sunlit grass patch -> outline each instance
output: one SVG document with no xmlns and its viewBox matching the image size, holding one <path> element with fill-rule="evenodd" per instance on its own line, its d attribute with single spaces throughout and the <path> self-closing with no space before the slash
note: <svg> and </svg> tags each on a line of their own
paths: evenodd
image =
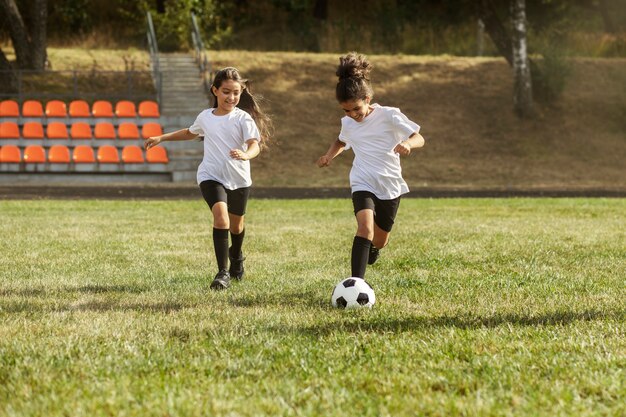
<svg viewBox="0 0 626 417">
<path fill-rule="evenodd" d="M 371 311 L 343 311 L 330 308 L 332 286 L 349 275 L 349 252 L 355 225 L 349 200 L 252 200 L 249 205 L 245 250 L 247 277 L 226 292 L 210 292 L 209 283 L 216 270 L 212 252 L 210 215 L 203 201 L 0 201 L 1 224 L 0 263 L 0 415 L 247 415 L 526 415 L 619 415 L 624 413 L 625 313 L 626 240 L 623 228 L 626 200 L 614 199 L 403 200 L 390 243 L 366 277 L 376 290 L 377 303 Z"/>
</svg>

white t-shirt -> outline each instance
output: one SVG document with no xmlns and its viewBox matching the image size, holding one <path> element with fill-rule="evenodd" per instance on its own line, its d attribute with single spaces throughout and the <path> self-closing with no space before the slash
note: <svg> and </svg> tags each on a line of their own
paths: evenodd
<svg viewBox="0 0 626 417">
<path fill-rule="evenodd" d="M 394 199 L 409 191 L 408 187 L 402 176 L 399 154 L 394 152 L 394 148 L 401 142 L 420 130 L 420 126 L 410 120 L 397 108 L 382 106 L 372 103 L 373 111 L 359 123 L 347 116 L 341 119 L 342 125 L 339 139 L 346 144 L 346 149 L 352 149 L 355 155 L 350 175 L 350 181 L 352 192 L 359 191 L 366 191 L 371 192 L 378 198 L 382 200 Z"/>
<path fill-rule="evenodd" d="M 218 116 L 213 113 L 214 108 L 206 109 L 200 113 L 189 130 L 192 133 L 204 136 L 204 156 L 197 172 L 197 184 L 207 180 L 217 181 L 230 190 L 251 186 L 250 162 L 233 159 L 230 155 L 231 149 L 241 149 L 245 152 L 248 147 L 246 142 L 251 139 L 259 140 L 260 135 L 257 125 L 248 113 L 236 107 L 233 111 L 225 115 Z"/>
</svg>

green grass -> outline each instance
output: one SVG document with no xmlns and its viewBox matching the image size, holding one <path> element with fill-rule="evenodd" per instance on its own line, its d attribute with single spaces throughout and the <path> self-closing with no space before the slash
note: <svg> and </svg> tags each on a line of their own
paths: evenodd
<svg viewBox="0 0 626 417">
<path fill-rule="evenodd" d="M 212 253 L 210 214 L 203 200 L 191 201 L 1 201 L 0 279 L 0 416 L 72 416 L 321 415 L 614 416 L 626 414 L 625 235 L 626 199 L 403 200 L 390 244 L 366 276 L 377 292 L 377 305 L 370 311 L 338 311 L 328 306 L 333 284 L 349 275 L 349 250 L 355 227 L 350 200 L 250 201 L 246 242 L 248 278 L 225 292 L 214 293 L 207 288 L 216 268 Z"/>
</svg>

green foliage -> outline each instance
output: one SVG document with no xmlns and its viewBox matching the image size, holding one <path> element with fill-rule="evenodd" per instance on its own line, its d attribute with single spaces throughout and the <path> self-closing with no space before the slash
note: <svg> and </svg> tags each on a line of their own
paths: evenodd
<svg viewBox="0 0 626 417">
<path fill-rule="evenodd" d="M 203 415 L 272 416 L 455 416 L 624 416 L 624 337 L 626 330 L 624 300 L 626 199 L 403 199 L 390 243 L 366 276 L 377 292 L 377 304 L 371 311 L 338 311 L 328 306 L 333 285 L 349 273 L 349 247 L 355 227 L 350 200 L 250 200 L 246 238 L 247 278 L 224 293 L 207 289 L 214 271 L 208 207 L 200 201 L 0 201 L 2 215 L 0 253 L 0 416 L 199 416 Z"/>
<path fill-rule="evenodd" d="M 476 1 L 464 0 L 449 2 L 426 0 L 370 0 L 365 8 L 360 0 L 333 1 L 303 0 L 165 0 L 165 14 L 157 13 L 155 0 L 59 0 L 49 3 L 49 37 L 59 43 L 75 41 L 77 37 L 89 38 L 92 33 L 98 33 L 93 43 L 110 47 L 145 46 L 146 10 L 152 10 L 161 49 L 165 51 L 188 49 L 190 45 L 190 11 L 196 14 L 208 48 L 218 49 L 279 50 L 325 52 L 344 52 L 351 49 L 369 53 L 439 54 L 474 55 L 476 50 Z M 527 0 L 527 14 L 530 28 L 540 37 L 549 30 L 565 33 L 568 54 L 609 57 L 626 56 L 626 11 L 621 0 L 607 0 L 608 10 L 617 32 L 602 38 L 606 29 L 596 1 L 580 0 Z M 493 0 L 503 25 L 508 25 L 508 0 Z M 32 0 L 18 0 L 17 4 L 28 22 Z M 494 54 L 496 50 L 487 44 L 486 53 Z M 326 8 L 319 11 L 319 4 L 325 4 Z M 0 26 L 0 36 L 7 33 Z"/>
<path fill-rule="evenodd" d="M 548 42 L 541 47 L 541 57 L 536 62 L 538 71 L 531 72 L 533 87 L 533 94 L 536 99 L 541 102 L 550 103 L 557 101 L 564 91 L 567 80 L 571 74 L 572 70 L 571 65 L 565 55 L 563 47 L 556 40 L 552 42 Z"/>
<path fill-rule="evenodd" d="M 49 12 L 48 25 L 54 29 L 55 36 L 72 36 L 83 34 L 93 29 L 93 23 L 92 16 L 89 12 L 90 0 L 65 0 L 60 2 L 49 2 Z"/>
<path fill-rule="evenodd" d="M 182 1 L 170 1 L 166 3 L 165 13 L 161 14 L 152 9 L 152 13 L 159 49 L 165 52 L 188 49 L 192 47 L 191 34 L 192 29 L 191 12 L 195 14 L 200 29 L 202 33 L 206 48 L 213 48 L 227 42 L 231 33 L 230 22 L 225 18 L 233 7 L 228 3 L 211 0 L 186 0 Z"/>
<path fill-rule="evenodd" d="M 152 17 L 155 29 L 159 50 L 163 52 L 169 52 L 184 49 L 190 49 L 190 43 L 191 24 L 190 20 L 191 1 L 177 1 L 168 3 L 164 14 L 152 13 Z"/>
</svg>

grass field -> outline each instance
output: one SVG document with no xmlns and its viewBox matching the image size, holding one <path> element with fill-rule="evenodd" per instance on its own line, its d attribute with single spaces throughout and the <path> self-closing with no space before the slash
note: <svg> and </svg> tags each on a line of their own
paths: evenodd
<svg viewBox="0 0 626 417">
<path fill-rule="evenodd" d="M 221 293 L 210 292 L 208 283 L 215 271 L 210 234 L 210 216 L 203 200 L 191 201 L 0 201 L 0 405 L 0 416 L 74 416 L 325 415 L 612 416 L 626 415 L 626 286 L 626 199 L 403 200 L 390 245 L 375 266 L 368 269 L 367 278 L 377 292 L 377 304 L 371 311 L 338 311 L 328 305 L 334 283 L 349 275 L 349 248 L 355 227 L 350 200 L 251 200 L 246 240 L 248 279 Z"/>
</svg>

